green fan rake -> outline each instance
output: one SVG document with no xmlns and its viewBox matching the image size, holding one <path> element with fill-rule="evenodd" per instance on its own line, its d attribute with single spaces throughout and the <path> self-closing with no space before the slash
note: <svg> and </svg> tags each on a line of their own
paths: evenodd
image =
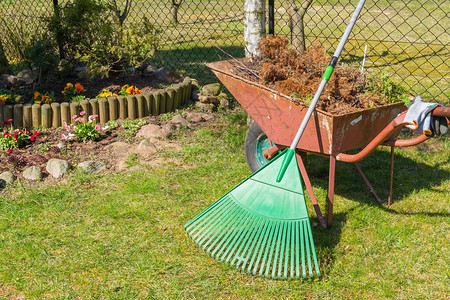
<svg viewBox="0 0 450 300">
<path fill-rule="evenodd" d="M 326 69 L 319 87 L 310 105 L 290 147 L 282 152 L 267 164 L 238 185 L 185 225 L 185 229 L 189 236 L 207 253 L 217 260 L 230 264 L 251 274 L 273 278 L 297 278 L 311 276 L 315 273 L 320 275 L 300 174 L 295 154 L 295 150 L 327 82 L 332 74 L 337 61 L 360 12 L 366 0 L 360 0 L 333 56 L 330 63 Z"/>
</svg>

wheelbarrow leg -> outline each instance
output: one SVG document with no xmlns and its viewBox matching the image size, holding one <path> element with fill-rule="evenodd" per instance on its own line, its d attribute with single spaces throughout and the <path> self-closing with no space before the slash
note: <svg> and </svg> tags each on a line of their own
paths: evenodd
<svg viewBox="0 0 450 300">
<path fill-rule="evenodd" d="M 390 161 L 390 180 L 389 184 L 388 205 L 392 204 L 391 203 L 393 191 L 393 187 L 394 159 L 394 152 L 395 146 L 391 146 Z M 365 183 L 369 188 L 371 192 L 380 205 L 381 204 L 384 203 L 383 202 L 376 192 L 367 178 L 359 166 L 358 162 L 354 162 L 354 165 L 356 169 L 364 181 Z"/>
<path fill-rule="evenodd" d="M 296 151 L 296 155 L 298 164 L 302 178 L 309 194 L 315 211 L 319 221 L 322 227 L 326 228 L 326 224 L 320 209 L 317 199 L 315 195 L 308 175 L 305 168 L 304 159 L 306 159 L 306 153 L 304 152 L 298 153 L 300 152 Z M 304 153 L 304 155 L 301 154 Z"/>
<path fill-rule="evenodd" d="M 336 158 L 332 155 L 330 155 L 329 176 L 328 192 L 328 196 L 327 201 L 328 207 L 327 226 L 331 226 L 332 222 L 333 212 L 334 190 L 335 180 L 335 174 Z"/>
</svg>

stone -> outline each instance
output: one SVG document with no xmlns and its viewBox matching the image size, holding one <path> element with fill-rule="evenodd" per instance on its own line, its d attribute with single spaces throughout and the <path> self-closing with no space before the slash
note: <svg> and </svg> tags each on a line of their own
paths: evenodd
<svg viewBox="0 0 450 300">
<path fill-rule="evenodd" d="M 86 67 L 84 66 L 79 66 L 75 68 L 74 69 L 74 73 L 79 73 L 85 71 L 86 71 Z"/>
<path fill-rule="evenodd" d="M 143 155 L 144 157 L 147 156 L 157 153 L 157 149 L 155 145 L 147 138 L 147 139 L 142 140 L 139 144 L 135 153 Z"/>
<path fill-rule="evenodd" d="M 22 86 L 25 84 L 25 80 L 16 76 L 7 74 L 2 74 L 2 79 L 4 82 L 6 87 L 9 88 L 17 88 Z"/>
<path fill-rule="evenodd" d="M 230 104 L 228 99 L 227 98 L 223 98 L 221 99 L 220 100 L 220 104 L 223 108 L 228 109 L 230 108 Z"/>
<path fill-rule="evenodd" d="M 191 124 L 185 119 L 180 115 L 175 115 L 169 123 L 171 124 L 180 125 L 188 127 L 191 127 Z"/>
<path fill-rule="evenodd" d="M 198 100 L 200 95 L 201 95 L 201 92 L 198 90 L 192 90 L 191 93 L 191 99 L 195 101 L 197 101 Z"/>
<path fill-rule="evenodd" d="M 216 96 L 220 94 L 220 83 L 212 83 L 214 84 L 210 84 L 203 86 L 202 91 L 203 94 L 209 96 Z"/>
<path fill-rule="evenodd" d="M 36 181 L 40 180 L 43 178 L 43 174 L 40 167 L 36 166 L 32 166 L 24 170 L 22 174 L 24 178 L 29 180 Z"/>
<path fill-rule="evenodd" d="M 106 164 L 104 162 L 92 160 L 87 160 L 89 161 L 84 161 L 78 164 L 78 169 L 88 174 L 97 173 L 98 173 L 105 169 L 106 168 Z"/>
<path fill-rule="evenodd" d="M 71 75 L 74 67 L 72 63 L 65 59 L 61 59 L 59 63 L 58 64 L 58 70 L 61 74 L 63 77 L 67 77 Z"/>
<path fill-rule="evenodd" d="M 143 126 L 142 126 L 135 136 L 138 138 L 166 138 L 170 137 L 174 130 L 172 125 L 168 126 L 164 125 L 165 126 L 161 126 L 153 124 L 148 124 Z"/>
<path fill-rule="evenodd" d="M 210 104 L 219 104 L 220 102 L 218 98 L 214 96 L 201 95 L 200 94 L 198 99 L 201 103 Z"/>
<path fill-rule="evenodd" d="M 197 123 L 207 121 L 208 121 L 214 118 L 213 116 L 205 113 L 199 113 L 191 112 L 187 112 L 186 115 L 186 119 L 192 121 L 190 122 Z"/>
<path fill-rule="evenodd" d="M 17 74 L 17 77 L 31 79 L 36 79 L 37 77 L 37 69 L 35 68 L 31 69 L 25 69 L 21 71 Z"/>
<path fill-rule="evenodd" d="M 128 67 L 127 70 L 128 73 L 133 75 L 134 73 L 135 75 L 136 69 L 137 68 L 132 67 Z"/>
<path fill-rule="evenodd" d="M 157 70 L 157 67 L 151 64 L 147 65 L 143 70 L 143 75 L 146 76 L 150 76 L 154 74 Z"/>
<path fill-rule="evenodd" d="M 65 160 L 52 158 L 47 162 L 46 169 L 49 174 L 55 178 L 60 178 L 67 174 L 70 168 L 70 166 L 69 162 Z"/>
<path fill-rule="evenodd" d="M 153 76 L 155 76 L 158 81 L 161 81 L 165 83 L 171 83 L 180 79 L 181 77 L 176 73 L 172 71 L 169 68 L 165 67 L 161 67 L 163 68 L 159 68 L 155 73 L 154 71 Z"/>
<path fill-rule="evenodd" d="M 13 173 L 9 171 L 5 171 L 5 172 L 0 173 L 0 188 L 3 188 L 7 186 L 5 185 L 12 184 L 17 178 Z"/>
<path fill-rule="evenodd" d="M 210 112 L 212 112 L 214 109 L 214 105 L 212 104 L 208 104 L 202 103 L 198 101 L 198 102 L 195 103 L 195 106 L 199 109 L 203 111 Z"/>
</svg>

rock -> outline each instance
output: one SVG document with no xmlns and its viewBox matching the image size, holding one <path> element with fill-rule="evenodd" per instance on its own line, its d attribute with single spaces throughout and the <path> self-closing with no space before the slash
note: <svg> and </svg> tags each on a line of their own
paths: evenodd
<svg viewBox="0 0 450 300">
<path fill-rule="evenodd" d="M 47 162 L 46 169 L 48 173 L 52 176 L 56 178 L 58 178 L 62 177 L 67 174 L 70 168 L 70 164 L 65 160 L 52 158 Z"/>
<path fill-rule="evenodd" d="M 157 70 L 157 67 L 151 64 L 147 65 L 143 70 L 143 75 L 146 76 L 150 76 L 154 74 Z"/>
<path fill-rule="evenodd" d="M 172 71 L 169 68 L 165 67 L 161 67 L 163 68 L 159 68 L 155 73 L 154 71 L 153 76 L 155 76 L 158 81 L 161 81 L 167 83 L 171 83 L 181 78 L 178 74 Z"/>
<path fill-rule="evenodd" d="M 89 161 L 85 161 L 78 164 L 78 169 L 79 169 L 84 172 L 90 174 L 94 173 L 98 173 L 105 169 L 106 168 L 106 164 L 104 162 L 92 160 L 87 160 Z"/>
<path fill-rule="evenodd" d="M 17 78 L 18 77 L 25 79 L 33 79 L 33 80 L 37 78 L 37 69 L 35 68 L 31 69 L 25 69 L 21 71 L 17 74 Z"/>
<path fill-rule="evenodd" d="M 219 104 L 220 102 L 218 98 L 214 96 L 201 95 L 200 94 L 198 99 L 201 103 L 210 104 Z"/>
<path fill-rule="evenodd" d="M 202 91 L 203 94 L 209 96 L 215 96 L 219 95 L 220 91 L 220 83 L 212 83 L 214 84 L 210 84 L 203 86 Z"/>
<path fill-rule="evenodd" d="M 152 155 L 156 153 L 157 153 L 157 148 L 148 138 L 141 141 L 138 146 L 137 149 L 136 153 L 139 154 L 146 156 Z"/>
<path fill-rule="evenodd" d="M 191 127 L 191 124 L 185 119 L 180 115 L 175 115 L 169 123 L 171 124 L 180 125 L 188 127 Z"/>
<path fill-rule="evenodd" d="M 205 113 L 201 113 L 187 112 L 186 115 L 186 119 L 190 120 L 191 122 L 196 123 L 207 121 L 213 119 L 213 116 L 210 115 Z"/>
<path fill-rule="evenodd" d="M 220 104 L 223 108 L 228 109 L 229 109 L 230 105 L 229 100 L 227 98 L 223 98 L 221 99 L 220 100 Z"/>
<path fill-rule="evenodd" d="M 191 99 L 195 101 L 196 101 L 200 98 L 199 97 L 201 94 L 199 90 L 192 90 L 191 93 Z"/>
<path fill-rule="evenodd" d="M 79 66 L 75 68 L 74 69 L 74 73 L 79 73 L 85 71 L 86 71 L 86 67 L 84 66 Z"/>
<path fill-rule="evenodd" d="M 133 67 L 129 67 L 128 69 L 127 67 L 127 72 L 130 74 L 135 74 L 136 70 L 137 69 Z"/>
<path fill-rule="evenodd" d="M 61 59 L 59 63 L 58 64 L 58 70 L 61 74 L 63 77 L 67 77 L 71 75 L 73 71 L 73 64 L 69 62 L 69 61 L 65 59 Z"/>
<path fill-rule="evenodd" d="M 3 188 L 7 186 L 5 185 L 11 184 L 16 180 L 16 176 L 11 172 L 10 171 L 6 171 L 1 173 L 0 174 L 0 188 Z"/>
<path fill-rule="evenodd" d="M 32 166 L 28 168 L 24 170 L 24 171 L 22 174 L 25 179 L 36 181 L 40 180 L 43 178 L 43 174 L 40 167 L 36 166 Z"/>
<path fill-rule="evenodd" d="M 198 102 L 195 103 L 195 106 L 199 109 L 203 111 L 210 112 L 212 112 L 214 109 L 214 105 L 212 104 L 208 104 L 202 103 L 198 101 Z"/>
<path fill-rule="evenodd" d="M 150 138 L 154 137 L 155 138 L 166 138 L 170 137 L 174 130 L 172 126 L 173 125 L 166 126 L 168 125 L 162 126 L 161 126 L 153 124 L 149 124 L 141 127 L 141 129 L 137 132 L 136 137 Z"/>
<path fill-rule="evenodd" d="M 17 88 L 22 86 L 25 84 L 25 80 L 16 76 L 7 74 L 2 74 L 2 79 L 4 82 L 6 87 L 9 88 Z"/>
</svg>

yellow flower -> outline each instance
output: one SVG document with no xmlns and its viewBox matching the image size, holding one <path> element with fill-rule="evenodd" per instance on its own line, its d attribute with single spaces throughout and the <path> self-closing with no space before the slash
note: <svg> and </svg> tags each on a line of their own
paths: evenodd
<svg viewBox="0 0 450 300">
<path fill-rule="evenodd" d="M 142 94 L 142 91 L 137 88 L 135 90 L 135 94 Z"/>
<path fill-rule="evenodd" d="M 73 84 L 69 83 L 67 83 L 65 88 L 63 89 L 68 89 L 73 87 Z"/>
<path fill-rule="evenodd" d="M 4 96 L 0 96 L 0 103 L 2 103 L 6 102 L 6 98 Z"/>
<path fill-rule="evenodd" d="M 132 95 L 134 94 L 134 88 L 135 87 L 131 86 L 126 89 L 126 93 Z"/>
<path fill-rule="evenodd" d="M 21 98 L 21 96 L 16 96 L 15 101 L 15 102 L 19 102 Z"/>
</svg>

